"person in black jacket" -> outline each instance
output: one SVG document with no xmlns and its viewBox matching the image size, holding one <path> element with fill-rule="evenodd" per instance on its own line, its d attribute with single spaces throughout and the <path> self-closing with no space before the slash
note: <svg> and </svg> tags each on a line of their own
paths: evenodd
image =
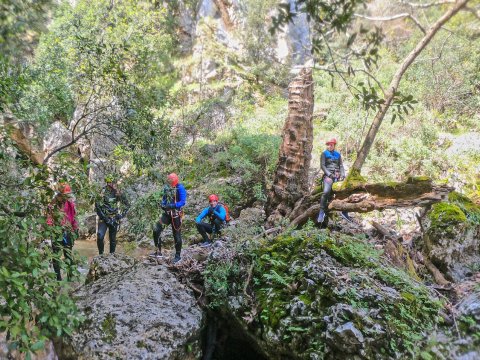
<svg viewBox="0 0 480 360">
<path fill-rule="evenodd" d="M 95 202 L 95 209 L 98 216 L 97 244 L 98 250 L 100 255 L 104 253 L 104 240 L 107 230 L 109 231 L 110 249 L 110 253 L 115 253 L 117 232 L 119 228 L 121 219 L 124 218 L 129 208 L 129 203 L 125 196 L 118 190 L 114 177 L 108 174 L 105 178 L 106 185 L 103 189 L 102 194 L 102 200 Z"/>
</svg>

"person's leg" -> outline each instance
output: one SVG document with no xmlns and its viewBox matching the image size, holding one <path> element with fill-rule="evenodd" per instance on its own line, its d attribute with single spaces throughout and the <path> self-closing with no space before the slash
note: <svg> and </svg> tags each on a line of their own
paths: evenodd
<svg viewBox="0 0 480 360">
<path fill-rule="evenodd" d="M 60 281 L 62 280 L 60 266 L 60 260 L 59 260 L 61 244 L 58 240 L 53 239 L 52 242 L 53 259 L 52 260 L 53 267 L 56 274 L 57 280 Z"/>
<path fill-rule="evenodd" d="M 161 255 L 161 249 L 162 245 L 161 238 L 161 234 L 165 226 L 169 224 L 170 222 L 170 217 L 163 213 L 160 219 L 154 226 L 153 233 L 153 237 L 154 243 L 156 250 L 154 254 L 152 255 Z"/>
<path fill-rule="evenodd" d="M 318 223 L 323 223 L 325 216 L 325 212 L 327 208 L 327 203 L 329 199 L 332 188 L 333 181 L 330 177 L 325 177 L 323 183 L 323 192 L 321 196 L 320 203 L 320 211 L 317 220 Z"/>
<path fill-rule="evenodd" d="M 219 219 L 215 219 L 213 223 L 212 231 L 213 237 L 217 236 L 217 234 L 219 238 L 221 235 L 221 230 L 223 226 L 223 222 Z"/>
<path fill-rule="evenodd" d="M 98 224 L 97 237 L 97 245 L 100 256 L 101 255 L 104 253 L 104 239 L 107 229 L 107 225 L 103 220 L 99 220 Z"/>
<path fill-rule="evenodd" d="M 210 239 L 209 238 L 207 234 L 212 232 L 212 227 L 210 224 L 202 222 L 203 223 L 198 223 L 197 222 L 196 227 L 198 231 L 202 237 L 204 242 L 209 242 Z"/>
<path fill-rule="evenodd" d="M 108 226 L 109 232 L 109 249 L 111 254 L 114 253 L 115 253 L 116 245 L 116 237 L 118 228 L 117 225 L 110 225 Z"/>
<path fill-rule="evenodd" d="M 180 215 L 177 216 L 171 219 L 173 235 L 175 244 L 175 252 L 174 263 L 180 261 L 181 257 L 182 242 L 181 233 L 181 227 L 182 223 Z"/>
<path fill-rule="evenodd" d="M 71 280 L 72 278 L 74 268 L 73 251 L 73 234 L 67 231 L 64 235 L 63 250 L 67 271 L 67 276 L 68 280 Z"/>
</svg>

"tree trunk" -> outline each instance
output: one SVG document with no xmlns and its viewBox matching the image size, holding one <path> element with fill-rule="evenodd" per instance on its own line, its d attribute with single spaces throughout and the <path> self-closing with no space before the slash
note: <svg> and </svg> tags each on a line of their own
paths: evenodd
<svg viewBox="0 0 480 360">
<path fill-rule="evenodd" d="M 381 106 L 376 114 L 355 161 L 350 172 L 360 173 L 381 124 L 394 98 L 400 82 L 403 75 L 408 68 L 436 34 L 441 27 L 469 2 L 469 0 L 458 0 L 452 8 L 447 11 L 436 23 L 432 25 L 418 44 L 408 55 L 403 61 L 397 70 L 385 94 L 384 98 L 385 102 Z"/>
<path fill-rule="evenodd" d="M 3 114 L 2 118 L 0 121 L 0 126 L 7 128 L 8 135 L 22 153 L 27 156 L 32 163 L 36 165 L 42 164 L 45 156 L 44 151 L 39 147 L 34 144 L 31 140 L 35 135 L 35 131 L 33 126 L 20 123 L 17 119 L 14 118 L 12 114 L 6 113 L 8 114 Z"/>
<path fill-rule="evenodd" d="M 313 143 L 313 126 L 312 121 L 314 104 L 312 70 L 304 67 L 289 85 L 289 112 L 282 133 L 282 142 L 279 153 L 279 158 L 274 177 L 273 185 L 269 195 L 266 207 L 267 223 L 271 226 L 283 218 L 289 216 L 297 201 L 307 194 L 309 189 L 308 182 L 308 174 L 310 166 Z"/>
</svg>

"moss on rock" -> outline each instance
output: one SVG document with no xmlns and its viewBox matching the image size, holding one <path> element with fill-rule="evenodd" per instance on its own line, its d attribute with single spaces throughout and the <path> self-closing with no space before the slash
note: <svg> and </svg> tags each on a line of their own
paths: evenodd
<svg viewBox="0 0 480 360">
<path fill-rule="evenodd" d="M 357 238 L 316 229 L 303 229 L 284 234 L 265 244 L 257 250 L 254 291 L 260 313 L 260 327 L 264 329 L 266 342 L 271 349 L 283 348 L 285 340 L 290 346 L 281 351 L 293 351 L 295 357 L 309 359 L 315 354 L 320 358 L 331 356 L 339 351 L 358 351 L 368 357 L 382 351 L 385 358 L 411 351 L 425 332 L 433 328 L 437 321 L 437 314 L 442 305 L 427 289 L 406 273 L 383 264 L 380 257 L 381 253 Z M 348 341 L 341 345 L 338 339 L 347 336 L 357 336 L 355 349 L 349 349 Z M 356 331 L 346 331 L 352 323 Z"/>
<path fill-rule="evenodd" d="M 428 216 L 431 222 L 430 229 L 442 228 L 443 229 L 466 222 L 467 220 L 466 216 L 464 213 L 457 205 L 448 203 L 437 203 L 432 206 L 432 209 Z"/>
</svg>

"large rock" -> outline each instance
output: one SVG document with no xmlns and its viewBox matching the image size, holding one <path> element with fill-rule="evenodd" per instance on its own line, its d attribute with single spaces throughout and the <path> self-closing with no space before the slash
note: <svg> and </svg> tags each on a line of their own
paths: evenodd
<svg viewBox="0 0 480 360">
<path fill-rule="evenodd" d="M 168 270 L 165 266 L 155 266 L 131 261 L 132 267 L 109 273 L 93 282 L 86 285 L 74 293 L 79 308 L 86 317 L 84 324 L 70 339 L 57 346 L 60 359 L 198 359 L 201 353 L 200 340 L 203 318 L 203 314 L 190 290 L 180 283 Z M 128 261 L 111 256 L 100 257 L 102 261 L 112 259 L 112 267 L 119 267 L 119 260 L 125 267 Z"/>
<path fill-rule="evenodd" d="M 242 279 L 255 279 L 246 288 L 244 284 L 232 286 L 232 292 L 238 289 L 237 296 L 230 296 L 226 313 L 232 323 L 239 323 L 243 329 L 243 337 L 253 336 L 260 354 L 268 354 L 268 359 L 334 359 L 338 360 L 369 359 L 390 359 L 410 356 L 408 346 L 422 338 L 427 330 L 435 327 L 440 309 L 439 303 L 434 293 L 414 280 L 406 273 L 391 267 L 383 262 L 376 251 L 359 239 L 310 228 L 285 233 L 259 246 L 252 275 L 246 270 Z"/>
<path fill-rule="evenodd" d="M 434 205 L 427 217 L 424 226 L 427 230 L 424 239 L 424 253 L 446 276 L 450 280 L 457 282 L 461 281 L 466 277 L 472 275 L 472 269 L 478 268 L 480 264 L 480 225 L 476 224 L 475 219 L 480 217 L 480 209 L 467 199 L 458 194 L 452 193 L 449 198 L 456 201 L 448 203 L 441 203 Z"/>
</svg>

